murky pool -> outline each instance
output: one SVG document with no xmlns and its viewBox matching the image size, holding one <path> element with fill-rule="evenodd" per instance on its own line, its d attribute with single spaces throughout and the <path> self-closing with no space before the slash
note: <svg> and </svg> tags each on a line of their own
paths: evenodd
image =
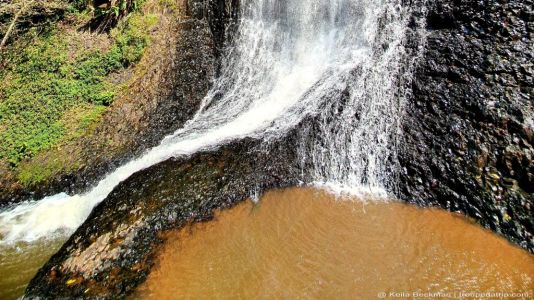
<svg viewBox="0 0 534 300">
<path fill-rule="evenodd" d="M 155 268 L 133 298 L 167 299 L 250 298 L 289 299 L 298 298 L 335 299 L 418 298 L 489 298 L 490 293 L 527 298 L 533 297 L 534 259 L 532 255 L 461 216 L 436 209 L 423 209 L 397 202 L 365 202 L 355 199 L 337 199 L 327 192 L 310 189 L 294 188 L 267 193 L 256 206 L 250 202 L 243 203 L 232 209 L 218 213 L 214 221 L 190 226 L 181 230 L 169 233 L 167 242 L 160 253 Z"/>
<path fill-rule="evenodd" d="M 65 237 L 61 238 L 56 238 L 52 240 L 42 240 L 32 243 L 24 243 L 24 242 L 8 245 L 0 244 L 0 299 L 4 300 L 17 299 L 21 297 L 26 286 L 38 270 L 61 246 L 65 239 Z"/>
</svg>

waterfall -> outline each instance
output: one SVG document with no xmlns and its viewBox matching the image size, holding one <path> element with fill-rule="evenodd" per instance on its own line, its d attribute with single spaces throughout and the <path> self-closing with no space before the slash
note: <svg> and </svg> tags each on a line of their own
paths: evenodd
<svg viewBox="0 0 534 300">
<path fill-rule="evenodd" d="M 389 163 L 394 156 L 395 142 L 404 99 L 400 78 L 408 75 L 407 54 L 404 48 L 410 11 L 398 0 L 244 0 L 241 4 L 241 16 L 237 32 L 223 59 L 221 73 L 196 114 L 184 127 L 163 140 L 160 145 L 113 171 L 86 193 L 75 195 L 59 194 L 39 200 L 25 202 L 0 213 L 0 242 L 30 241 L 56 233 L 70 234 L 85 220 L 93 208 L 104 199 L 120 183 L 136 172 L 175 156 L 185 156 L 201 150 L 211 149 L 235 139 L 246 137 L 263 138 L 266 142 L 281 137 L 308 116 L 318 118 L 318 124 L 303 130 L 300 154 L 312 182 L 352 188 L 364 187 L 372 192 L 382 192 L 388 188 Z"/>
<path fill-rule="evenodd" d="M 347 192 L 353 194 L 369 194 L 386 197 L 395 187 L 397 167 L 397 147 L 399 142 L 402 117 L 415 62 L 420 53 L 419 49 L 405 49 L 406 35 L 406 28 L 410 11 L 398 1 L 349 1 L 356 12 L 361 9 L 359 21 L 351 24 L 342 41 L 337 47 L 346 47 L 342 55 L 351 55 L 342 66 L 348 69 L 337 68 L 335 82 L 328 83 L 332 88 L 329 94 L 313 96 L 325 99 L 323 102 L 317 101 L 319 121 L 301 132 L 301 159 L 304 171 L 309 173 L 314 184 L 328 187 L 336 192 Z M 342 19 L 351 20 L 355 14 L 343 9 Z M 424 33 L 418 32 L 422 37 Z M 419 24 L 420 30 L 423 24 Z"/>
</svg>

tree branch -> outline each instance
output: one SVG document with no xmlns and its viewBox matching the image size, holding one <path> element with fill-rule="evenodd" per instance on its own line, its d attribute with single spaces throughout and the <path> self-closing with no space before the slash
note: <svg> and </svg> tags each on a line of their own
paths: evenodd
<svg viewBox="0 0 534 300">
<path fill-rule="evenodd" d="M 0 52 L 1 52 L 14 28 L 19 18 L 24 12 L 27 6 L 33 2 L 33 0 L 29 1 L 23 1 L 22 5 L 15 15 L 14 15 L 13 19 L 8 28 L 1 42 L 0 43 Z"/>
</svg>

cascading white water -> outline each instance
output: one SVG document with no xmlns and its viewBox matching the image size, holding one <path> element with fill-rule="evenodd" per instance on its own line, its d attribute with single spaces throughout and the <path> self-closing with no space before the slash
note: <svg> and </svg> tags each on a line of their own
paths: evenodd
<svg viewBox="0 0 534 300">
<path fill-rule="evenodd" d="M 94 206 L 101 202 L 119 183 L 138 171 L 174 156 L 186 155 L 247 136 L 262 138 L 266 141 L 281 136 L 307 116 L 318 116 L 321 121 L 317 132 L 304 136 L 307 147 L 302 147 L 302 159 L 311 161 L 311 175 L 318 182 L 355 187 L 364 185 L 380 191 L 384 186 L 385 162 L 392 150 L 392 141 L 402 108 L 402 97 L 398 92 L 398 81 L 406 56 L 402 45 L 406 34 L 409 11 L 401 6 L 401 0 L 244 0 L 241 5 L 241 19 L 233 46 L 229 47 L 224 59 L 221 73 L 194 118 L 174 134 L 165 138 L 161 144 L 112 172 L 87 193 L 76 195 L 59 194 L 36 201 L 25 202 L 0 214 L 0 242 L 31 241 L 57 232 L 70 233 L 84 221 Z"/>
<path fill-rule="evenodd" d="M 397 1 L 376 1 L 374 5 L 359 3 L 366 10 L 358 33 L 364 32 L 362 46 L 352 51 L 359 51 L 351 60 L 350 71 L 339 74 L 337 85 L 344 85 L 335 98 L 339 101 L 330 101 L 332 94 L 322 105 L 319 115 L 319 124 L 314 124 L 302 131 L 301 160 L 317 186 L 324 186 L 337 192 L 346 192 L 354 194 L 371 194 L 386 197 L 389 191 L 394 189 L 397 166 L 396 150 L 399 138 L 402 115 L 412 77 L 414 62 L 419 56 L 421 48 L 405 49 L 407 21 L 412 12 Z M 420 35 L 422 45 L 424 32 L 414 32 Z M 418 24 L 420 30 L 424 23 Z"/>
</svg>

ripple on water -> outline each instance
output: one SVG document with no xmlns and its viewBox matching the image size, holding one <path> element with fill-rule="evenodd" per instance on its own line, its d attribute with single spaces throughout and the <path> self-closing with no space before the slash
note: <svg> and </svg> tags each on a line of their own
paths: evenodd
<svg viewBox="0 0 534 300">
<path fill-rule="evenodd" d="M 266 193 L 257 206 L 249 202 L 219 213 L 214 221 L 195 225 L 169 233 L 167 242 L 159 254 L 157 266 L 136 293 L 136 298 L 254 298 L 350 298 L 373 299 L 381 292 L 439 292 L 443 293 L 476 292 L 529 292 L 533 295 L 534 260 L 533 256 L 461 216 L 436 209 L 422 209 L 396 202 L 376 202 L 340 201 L 327 192 L 310 189 L 294 188 Z"/>
<path fill-rule="evenodd" d="M 5 300 L 16 299 L 22 296 L 25 288 L 40 267 L 42 267 L 46 262 L 61 246 L 65 239 L 64 237 L 53 239 L 43 239 L 32 242 L 33 243 L 20 242 L 12 244 L 0 243 L 0 299 Z"/>
</svg>

